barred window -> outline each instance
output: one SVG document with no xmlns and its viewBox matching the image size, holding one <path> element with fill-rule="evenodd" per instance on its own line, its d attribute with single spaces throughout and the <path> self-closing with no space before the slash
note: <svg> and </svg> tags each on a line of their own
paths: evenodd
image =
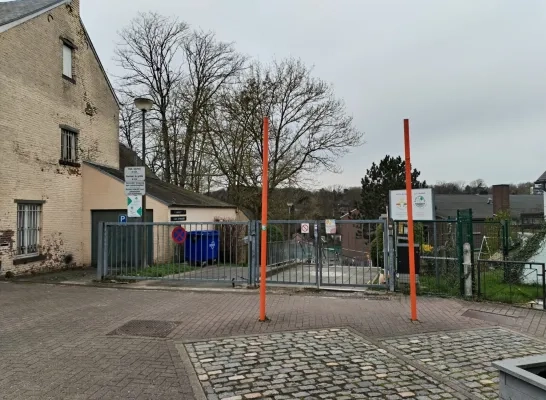
<svg viewBox="0 0 546 400">
<path fill-rule="evenodd" d="M 77 162 L 78 155 L 77 153 L 78 137 L 78 133 L 65 129 L 61 129 L 62 136 L 61 145 L 62 149 L 61 153 L 61 160 L 71 162 Z"/>
<path fill-rule="evenodd" d="M 40 238 L 41 218 L 42 205 L 38 204 L 34 204 L 18 203 L 17 218 L 17 251 L 18 255 L 31 255 L 39 253 Z"/>
</svg>

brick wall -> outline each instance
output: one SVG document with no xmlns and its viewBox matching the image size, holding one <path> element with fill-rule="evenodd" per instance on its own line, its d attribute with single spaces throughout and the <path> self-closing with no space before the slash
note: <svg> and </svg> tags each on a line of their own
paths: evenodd
<svg viewBox="0 0 546 400">
<path fill-rule="evenodd" d="M 119 166 L 118 129 L 118 107 L 85 34 L 79 18 L 79 1 L 73 1 L 69 6 L 63 5 L 0 34 L 0 142 L 0 247 L 1 275 L 10 269 L 16 273 L 43 268 L 56 268 L 62 265 L 65 255 L 70 254 L 76 264 L 81 264 L 84 245 L 82 230 L 83 193 L 81 167 L 59 165 L 61 146 L 61 124 L 79 129 L 79 159 L 93 161 L 115 167 Z M 42 201 L 41 241 L 44 260 L 23 264 L 16 258 L 17 234 L 17 206 L 14 199 Z M 76 45 L 73 56 L 74 83 L 62 78 L 62 37 L 70 40 Z"/>
</svg>

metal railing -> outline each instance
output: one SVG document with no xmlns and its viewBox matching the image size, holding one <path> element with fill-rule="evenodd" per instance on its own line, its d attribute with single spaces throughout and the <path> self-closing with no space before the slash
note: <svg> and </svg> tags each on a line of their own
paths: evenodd
<svg viewBox="0 0 546 400">
<path fill-rule="evenodd" d="M 98 273 L 102 278 L 127 279 L 158 279 L 182 281 L 187 280 L 203 280 L 241 282 L 248 282 L 251 278 L 250 263 L 249 222 L 221 221 L 198 223 L 185 223 L 181 226 L 186 230 L 185 242 L 177 243 L 173 230 L 181 228 L 180 223 L 102 223 L 99 235 L 99 264 Z"/>
<path fill-rule="evenodd" d="M 188 281 L 195 280 L 259 283 L 260 235 L 260 224 L 256 221 L 244 222 L 215 221 L 198 223 L 111 223 L 101 223 L 99 231 L 99 260 L 98 277 L 118 280 L 151 279 L 175 281 Z M 386 270 L 387 260 L 387 248 L 382 246 L 385 236 L 385 220 L 371 221 L 336 221 L 336 233 L 326 232 L 325 221 L 270 221 L 267 228 L 267 281 L 271 283 L 322 286 L 367 286 L 387 288 L 390 272 Z M 187 236 L 183 243 L 176 243 L 180 238 L 180 227 L 184 228 Z"/>
</svg>

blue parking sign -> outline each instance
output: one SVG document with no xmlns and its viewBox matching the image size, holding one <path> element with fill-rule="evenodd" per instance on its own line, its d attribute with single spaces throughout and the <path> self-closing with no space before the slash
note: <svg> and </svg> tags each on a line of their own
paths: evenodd
<svg viewBox="0 0 546 400">
<path fill-rule="evenodd" d="M 126 223 L 127 221 L 127 215 L 119 215 L 118 218 L 118 222 L 121 223 Z"/>
</svg>

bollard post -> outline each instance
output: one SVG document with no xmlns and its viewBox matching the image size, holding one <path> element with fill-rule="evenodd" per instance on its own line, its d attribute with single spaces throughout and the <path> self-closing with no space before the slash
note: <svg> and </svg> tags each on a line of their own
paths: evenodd
<svg viewBox="0 0 546 400">
<path fill-rule="evenodd" d="M 463 248 L 463 266 L 464 270 L 465 292 L 465 297 L 472 297 L 472 275 L 471 252 L 471 247 L 469 243 L 464 243 Z"/>
</svg>

